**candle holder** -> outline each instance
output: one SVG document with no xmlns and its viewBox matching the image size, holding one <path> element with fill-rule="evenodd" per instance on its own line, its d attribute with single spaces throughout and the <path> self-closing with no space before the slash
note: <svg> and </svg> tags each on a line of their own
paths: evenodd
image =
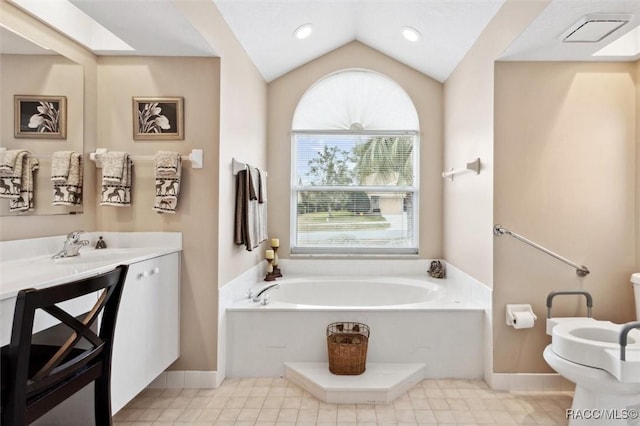
<svg viewBox="0 0 640 426">
<path fill-rule="evenodd" d="M 273 263 L 274 259 L 269 259 L 266 259 L 268 263 L 267 266 L 267 271 L 264 281 L 274 281 L 276 278 L 273 273 Z"/>
<path fill-rule="evenodd" d="M 273 267 L 273 276 L 277 278 L 279 278 L 283 276 L 279 267 L 278 266 L 278 256 L 277 252 L 278 250 L 278 246 L 272 246 L 273 252 L 274 250 Z"/>
</svg>

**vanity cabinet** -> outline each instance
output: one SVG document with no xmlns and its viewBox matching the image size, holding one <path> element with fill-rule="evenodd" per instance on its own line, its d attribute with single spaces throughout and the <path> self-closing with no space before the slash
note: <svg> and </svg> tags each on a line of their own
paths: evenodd
<svg viewBox="0 0 640 426">
<path fill-rule="evenodd" d="M 114 414 L 122 408 L 179 357 L 179 335 L 180 323 L 179 310 L 180 274 L 179 253 L 173 253 L 130 264 L 121 299 L 115 331 L 113 352 L 111 385 L 112 403 L 112 410 Z"/>
</svg>

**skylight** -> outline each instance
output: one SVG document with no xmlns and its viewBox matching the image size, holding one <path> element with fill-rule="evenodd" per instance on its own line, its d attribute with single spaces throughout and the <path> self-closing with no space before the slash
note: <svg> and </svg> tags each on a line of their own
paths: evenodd
<svg viewBox="0 0 640 426">
<path fill-rule="evenodd" d="M 133 51 L 134 49 L 103 26 L 67 0 L 11 0 L 12 3 L 62 32 L 79 43 L 92 50 L 107 51 Z"/>
<path fill-rule="evenodd" d="M 639 25 L 621 37 L 615 40 L 600 50 L 593 54 L 593 56 L 619 56 L 632 57 L 640 54 L 640 26 Z"/>
</svg>

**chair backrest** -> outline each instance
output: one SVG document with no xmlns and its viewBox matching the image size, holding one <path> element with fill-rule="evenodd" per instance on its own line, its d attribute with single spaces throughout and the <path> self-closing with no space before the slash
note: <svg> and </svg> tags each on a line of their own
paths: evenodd
<svg viewBox="0 0 640 426">
<path fill-rule="evenodd" d="M 92 277 L 47 288 L 21 290 L 17 296 L 10 344 L 3 354 L 3 376 L 6 393 L 3 397 L 2 420 L 8 425 L 28 424 L 42 415 L 89 383 L 103 376 L 110 377 L 112 346 L 117 313 L 128 266 L 122 265 L 111 271 Z M 36 310 L 45 311 L 71 329 L 71 336 L 61 345 L 39 345 L 33 342 L 33 327 Z M 77 318 L 57 306 L 62 302 L 96 292 L 100 295 L 91 310 Z M 98 333 L 91 328 L 99 317 L 101 317 Z"/>
</svg>

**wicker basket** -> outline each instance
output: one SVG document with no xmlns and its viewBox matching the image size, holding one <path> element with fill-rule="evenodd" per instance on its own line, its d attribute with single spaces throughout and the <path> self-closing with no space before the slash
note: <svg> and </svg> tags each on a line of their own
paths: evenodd
<svg viewBox="0 0 640 426">
<path fill-rule="evenodd" d="M 336 322 L 327 326 L 327 341 L 329 364 L 329 369 L 331 373 L 338 375 L 358 375 L 364 373 L 366 366 L 366 360 L 369 336 L 370 332 L 369 327 L 365 324 L 353 322 Z"/>
</svg>

